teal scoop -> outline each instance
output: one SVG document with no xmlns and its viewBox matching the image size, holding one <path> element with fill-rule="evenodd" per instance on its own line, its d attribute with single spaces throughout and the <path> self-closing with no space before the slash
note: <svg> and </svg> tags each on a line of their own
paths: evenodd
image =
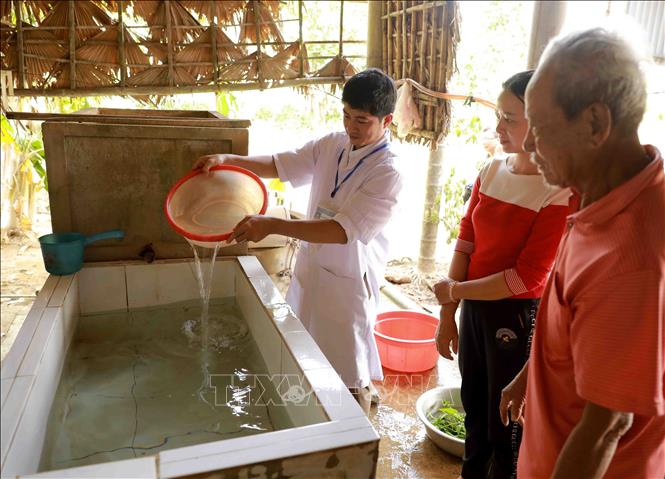
<svg viewBox="0 0 665 479">
<path fill-rule="evenodd" d="M 124 232 L 120 230 L 112 230 L 88 236 L 78 233 L 61 233 L 44 235 L 39 238 L 42 254 L 46 271 L 55 275 L 67 275 L 72 274 L 80 270 L 83 264 L 83 254 L 85 246 L 96 241 L 108 239 L 120 239 L 124 238 Z"/>
</svg>

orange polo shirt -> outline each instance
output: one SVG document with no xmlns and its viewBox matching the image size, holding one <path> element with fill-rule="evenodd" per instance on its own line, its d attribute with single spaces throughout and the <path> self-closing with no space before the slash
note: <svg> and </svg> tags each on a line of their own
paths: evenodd
<svg viewBox="0 0 665 479">
<path fill-rule="evenodd" d="M 524 432 L 518 463 L 518 478 L 532 479 L 550 477 L 561 449 L 575 426 L 580 421 L 585 404 L 589 401 L 612 410 L 634 413 L 633 425 L 621 439 L 605 477 L 610 478 L 665 478 L 665 393 L 664 388 L 665 330 L 665 176 L 662 157 L 654 147 L 645 146 L 645 151 L 652 160 L 641 172 L 589 206 L 568 217 L 567 227 L 540 305 L 529 363 Z"/>
</svg>

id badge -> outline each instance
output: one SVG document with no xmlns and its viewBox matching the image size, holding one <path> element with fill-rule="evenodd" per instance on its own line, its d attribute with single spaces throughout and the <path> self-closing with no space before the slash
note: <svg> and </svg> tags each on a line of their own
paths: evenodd
<svg viewBox="0 0 665 479">
<path fill-rule="evenodd" d="M 323 219 L 321 220 L 332 219 L 338 213 L 330 208 L 332 207 L 327 206 L 319 205 L 316 210 L 314 215 L 314 219 Z"/>
</svg>

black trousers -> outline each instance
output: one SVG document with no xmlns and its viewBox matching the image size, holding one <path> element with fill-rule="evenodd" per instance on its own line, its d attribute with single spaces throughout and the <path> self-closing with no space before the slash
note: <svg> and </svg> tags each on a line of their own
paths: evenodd
<svg viewBox="0 0 665 479">
<path fill-rule="evenodd" d="M 462 378 L 461 396 L 466 415 L 465 424 L 467 433 L 462 474 L 463 479 L 488 478 L 514 478 L 522 428 L 513 423 L 505 427 L 501 422 L 499 411 L 501 391 L 520 371 L 527 359 L 538 303 L 538 299 L 505 299 L 494 301 L 463 300 L 461 313 L 459 347 L 459 365 Z"/>
</svg>

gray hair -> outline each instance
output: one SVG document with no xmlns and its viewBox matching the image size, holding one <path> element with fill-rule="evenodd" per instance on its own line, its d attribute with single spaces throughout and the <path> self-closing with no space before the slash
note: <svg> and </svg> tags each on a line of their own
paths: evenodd
<svg viewBox="0 0 665 479">
<path fill-rule="evenodd" d="M 554 81 L 554 99 L 569 120 L 574 119 L 585 108 L 593 103 L 598 102 L 605 104 L 611 111 L 613 126 L 626 133 L 636 132 L 644 114 L 646 106 L 646 83 L 640 65 L 640 58 L 627 42 L 617 34 L 601 28 L 594 29 L 571 33 L 550 42 L 542 56 L 539 66 L 556 66 Z"/>
</svg>

